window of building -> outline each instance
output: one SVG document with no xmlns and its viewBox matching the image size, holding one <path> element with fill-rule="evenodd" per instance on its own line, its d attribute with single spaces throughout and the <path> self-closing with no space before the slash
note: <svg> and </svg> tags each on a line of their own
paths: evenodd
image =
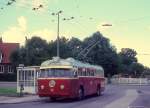
<svg viewBox="0 0 150 108">
<path fill-rule="evenodd" d="M 4 73 L 4 66 L 2 65 L 0 65 L 0 73 Z"/>
<path fill-rule="evenodd" d="M 8 73 L 13 73 L 13 71 L 12 66 L 8 66 Z"/>
</svg>

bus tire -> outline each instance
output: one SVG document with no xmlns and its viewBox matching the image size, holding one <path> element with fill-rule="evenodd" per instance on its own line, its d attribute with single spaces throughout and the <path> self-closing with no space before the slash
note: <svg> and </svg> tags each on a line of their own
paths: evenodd
<svg viewBox="0 0 150 108">
<path fill-rule="evenodd" d="M 78 100 L 83 100 L 84 98 L 84 91 L 83 87 L 79 87 L 81 88 L 78 90 Z"/>
<path fill-rule="evenodd" d="M 56 98 L 54 97 L 50 97 L 51 102 L 52 101 L 56 101 Z"/>
<path fill-rule="evenodd" d="M 96 95 L 99 96 L 101 95 L 101 88 L 102 87 L 98 86 L 97 87 Z"/>
</svg>

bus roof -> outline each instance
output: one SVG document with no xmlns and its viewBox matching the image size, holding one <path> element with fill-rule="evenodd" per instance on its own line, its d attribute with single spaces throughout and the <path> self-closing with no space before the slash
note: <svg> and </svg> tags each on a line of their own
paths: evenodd
<svg viewBox="0 0 150 108">
<path fill-rule="evenodd" d="M 100 66 L 92 65 L 88 63 L 84 63 L 80 61 L 76 60 L 72 58 L 62 59 L 58 57 L 53 57 L 53 59 L 51 60 L 47 60 L 42 63 L 40 68 L 42 69 L 50 67 L 49 68 L 57 67 L 58 69 L 60 65 L 60 68 L 65 67 L 71 68 L 72 67 L 79 67 L 92 68 L 102 70 L 104 69 Z"/>
</svg>

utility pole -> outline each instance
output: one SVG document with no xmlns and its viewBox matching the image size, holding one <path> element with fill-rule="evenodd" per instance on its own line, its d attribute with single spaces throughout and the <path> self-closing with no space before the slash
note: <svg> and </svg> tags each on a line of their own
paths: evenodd
<svg viewBox="0 0 150 108">
<path fill-rule="evenodd" d="M 60 38 L 59 37 L 60 33 L 59 35 L 60 31 L 60 14 L 64 11 L 59 10 L 61 11 L 59 11 L 56 13 L 52 13 L 53 16 L 55 16 L 56 14 L 57 18 L 57 57 L 60 57 L 60 49 L 59 51 L 60 44 Z M 63 18 L 64 22 L 65 21 L 73 20 L 75 18 L 73 16 L 69 18 Z"/>
<path fill-rule="evenodd" d="M 26 43 L 26 48 L 27 58 L 26 56 L 27 61 L 26 59 L 27 64 L 25 65 L 29 65 L 29 52 L 28 39 L 26 35 L 25 37 L 25 41 L 26 39 L 25 45 Z"/>
<path fill-rule="evenodd" d="M 60 14 L 63 12 L 61 11 L 60 11 L 56 13 L 52 13 L 53 17 L 55 15 L 57 15 L 58 19 L 56 20 L 58 20 L 57 25 L 57 57 L 59 57 L 60 56 L 59 51 L 59 37 L 60 25 Z"/>
<path fill-rule="evenodd" d="M 58 12 L 57 16 L 58 14 L 58 24 L 57 28 L 58 26 L 57 31 L 58 29 L 57 34 L 57 57 L 61 56 L 59 54 L 59 28 L 60 30 L 59 26 L 59 22 L 60 12 Z"/>
</svg>

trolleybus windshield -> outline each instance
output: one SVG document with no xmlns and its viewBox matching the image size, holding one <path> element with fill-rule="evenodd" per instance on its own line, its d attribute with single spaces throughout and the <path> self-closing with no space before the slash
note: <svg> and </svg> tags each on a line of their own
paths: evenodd
<svg viewBox="0 0 150 108">
<path fill-rule="evenodd" d="M 53 68 L 51 69 L 41 69 L 39 76 L 41 78 L 54 77 L 74 77 L 74 73 L 72 69 L 64 69 L 60 68 L 62 69 L 56 68 L 57 69 Z"/>
</svg>

